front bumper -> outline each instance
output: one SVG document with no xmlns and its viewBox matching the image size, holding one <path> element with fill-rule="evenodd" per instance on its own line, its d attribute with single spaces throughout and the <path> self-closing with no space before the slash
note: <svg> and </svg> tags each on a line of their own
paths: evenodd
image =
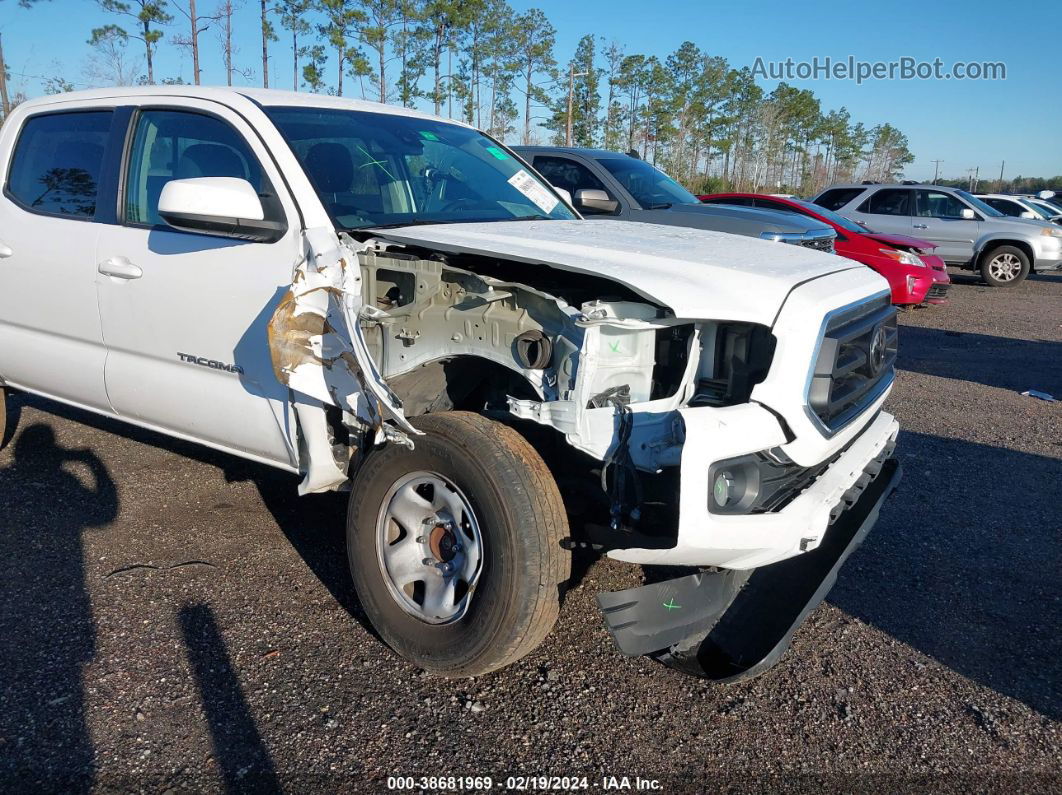
<svg viewBox="0 0 1062 795">
<path fill-rule="evenodd" d="M 842 565 L 875 524 L 882 504 L 897 486 L 901 473 L 899 461 L 890 457 L 881 464 L 852 505 L 840 515 L 816 550 L 752 571 L 704 572 L 623 591 L 599 594 L 597 598 L 608 629 L 622 653 L 629 655 L 657 654 L 662 662 L 692 675 L 721 682 L 732 682 L 753 677 L 772 667 L 787 650 L 794 633 L 832 588 Z"/>
<path fill-rule="evenodd" d="M 614 559 L 646 565 L 716 566 L 731 569 L 752 569 L 811 551 L 821 544 L 834 513 L 849 489 L 862 477 L 866 467 L 894 443 L 899 425 L 891 415 L 880 411 L 866 427 L 851 427 L 831 440 L 831 447 L 823 447 L 820 461 L 834 459 L 812 484 L 778 511 L 752 514 L 726 515 L 709 512 L 708 507 L 711 497 L 710 466 L 718 460 L 762 450 L 781 444 L 786 449 L 780 427 L 772 415 L 760 407 L 746 406 L 723 409 L 686 408 L 680 410 L 685 430 L 679 482 L 679 521 L 675 545 L 668 548 L 614 548 L 607 553 Z M 883 395 L 871 414 L 885 401 Z"/>
</svg>

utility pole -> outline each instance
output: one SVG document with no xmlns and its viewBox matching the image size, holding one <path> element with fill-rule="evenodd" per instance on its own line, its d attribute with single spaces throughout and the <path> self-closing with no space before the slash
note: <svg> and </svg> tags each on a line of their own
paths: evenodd
<svg viewBox="0 0 1062 795">
<path fill-rule="evenodd" d="M 10 111 L 10 104 L 7 90 L 6 75 L 6 63 L 4 60 L 2 50 L 2 34 L 0 34 L 0 110 L 2 110 L 3 119 L 6 119 Z"/>
<path fill-rule="evenodd" d="M 568 95 L 566 133 L 565 145 L 569 147 L 572 146 L 573 129 L 573 118 L 572 120 L 573 108 L 574 79 L 588 74 L 587 72 L 579 73 L 574 73 L 574 63 L 570 67 L 569 90 Z"/>
<path fill-rule="evenodd" d="M 934 176 L 933 179 L 934 185 L 938 179 L 939 173 L 939 164 L 945 161 L 939 159 L 930 161 L 935 164 Z"/>
<path fill-rule="evenodd" d="M 1002 191 L 1003 189 L 1003 180 L 1004 176 L 1005 159 L 1001 163 L 1000 175 L 999 179 L 1000 183 L 999 190 Z"/>
<path fill-rule="evenodd" d="M 979 175 L 979 166 L 967 170 L 970 176 L 968 190 L 972 193 L 976 191 L 976 187 Z"/>
</svg>

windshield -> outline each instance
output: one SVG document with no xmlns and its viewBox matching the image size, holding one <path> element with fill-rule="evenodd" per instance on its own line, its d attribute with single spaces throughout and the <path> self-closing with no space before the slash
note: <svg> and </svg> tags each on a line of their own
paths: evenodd
<svg viewBox="0 0 1062 795">
<path fill-rule="evenodd" d="M 955 193 L 974 208 L 989 217 L 1005 217 L 1005 214 L 997 210 L 966 191 L 962 190 L 956 190 Z"/>
<path fill-rule="evenodd" d="M 1059 213 L 1058 211 L 1052 212 L 1039 202 L 1028 200 L 1023 203 L 1040 216 L 1049 220 Z"/>
<path fill-rule="evenodd" d="M 792 203 L 798 205 L 839 226 L 848 232 L 855 234 L 861 234 L 869 232 L 873 233 L 873 230 L 856 224 L 847 218 L 833 211 L 811 202 L 795 199 L 789 199 Z"/>
<path fill-rule="evenodd" d="M 296 155 L 337 227 L 345 230 L 417 224 L 543 219 L 574 220 L 577 216 L 562 203 L 550 187 L 520 164 L 505 148 L 473 129 L 430 119 L 373 112 L 302 107 L 266 107 L 266 111 Z"/>
<path fill-rule="evenodd" d="M 623 156 L 614 158 L 600 158 L 599 162 L 619 181 L 643 209 L 665 208 L 677 204 L 701 204 L 698 199 L 670 177 L 646 162 L 629 156 Z"/>
</svg>

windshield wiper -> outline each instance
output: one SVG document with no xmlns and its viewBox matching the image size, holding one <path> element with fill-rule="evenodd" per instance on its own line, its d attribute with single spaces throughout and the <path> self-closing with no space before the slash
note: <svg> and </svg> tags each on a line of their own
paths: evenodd
<svg viewBox="0 0 1062 795">
<path fill-rule="evenodd" d="M 369 225 L 352 228 L 357 231 L 379 229 L 391 229 L 409 226 L 432 225 L 438 225 L 460 223 L 465 223 L 466 221 L 462 219 L 456 220 L 416 219 L 412 219 L 407 221 L 384 224 Z"/>
<path fill-rule="evenodd" d="M 648 210 L 663 209 L 668 209 L 672 207 L 674 203 L 668 202 L 663 203 L 656 203 L 648 205 L 644 208 Z"/>
<path fill-rule="evenodd" d="M 481 223 L 519 221 L 550 220 L 547 215 L 533 214 L 510 218 L 477 218 L 437 220 L 425 219 L 415 219 L 409 221 L 367 226 L 356 228 L 360 230 L 383 229 L 390 229 L 408 226 L 474 223 Z"/>
</svg>

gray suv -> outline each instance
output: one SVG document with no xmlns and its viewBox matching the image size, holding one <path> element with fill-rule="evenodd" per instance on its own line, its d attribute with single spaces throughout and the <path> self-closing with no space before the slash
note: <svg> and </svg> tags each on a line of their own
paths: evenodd
<svg viewBox="0 0 1062 795">
<path fill-rule="evenodd" d="M 837 212 L 857 223 L 878 232 L 911 235 L 937 244 L 936 254 L 949 264 L 979 271 L 990 286 L 1007 286 L 1019 283 L 1032 271 L 1038 272 L 1062 270 L 1062 228 L 1046 221 L 1008 217 L 964 190 L 925 184 L 852 184 L 831 186 L 813 199 L 816 204 Z"/>
<path fill-rule="evenodd" d="M 813 219 L 783 212 L 731 206 L 706 205 L 667 175 L 641 159 L 607 150 L 584 148 L 527 146 L 513 148 L 552 185 L 569 192 L 575 207 L 588 219 L 614 219 L 697 228 L 774 240 L 803 246 L 834 254 L 835 229 Z"/>
</svg>

